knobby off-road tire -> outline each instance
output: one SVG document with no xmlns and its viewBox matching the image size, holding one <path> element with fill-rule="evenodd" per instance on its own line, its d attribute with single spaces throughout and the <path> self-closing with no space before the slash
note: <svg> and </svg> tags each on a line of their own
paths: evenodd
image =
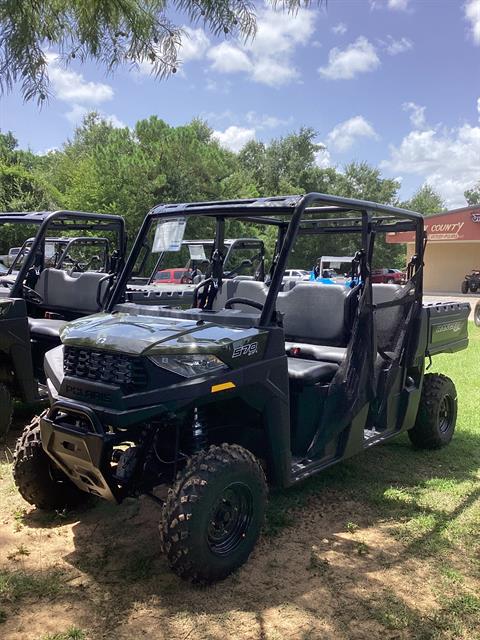
<svg viewBox="0 0 480 640">
<path fill-rule="evenodd" d="M 43 510 L 51 510 L 68 509 L 76 507 L 89 499 L 89 495 L 79 490 L 53 462 L 45 452 L 42 446 L 40 432 L 40 417 L 36 416 L 24 430 L 17 441 L 13 461 L 13 474 L 15 483 L 22 497 L 29 503 Z"/>
<path fill-rule="evenodd" d="M 264 520 L 267 497 L 267 486 L 264 472 L 254 455 L 240 446 L 224 444 L 220 446 L 212 446 L 190 458 L 185 469 L 180 473 L 164 504 L 160 532 L 162 548 L 173 571 L 183 578 L 197 584 L 208 584 L 225 578 L 232 572 L 246 562 L 258 539 Z"/>
<path fill-rule="evenodd" d="M 480 300 L 476 305 L 474 311 L 474 321 L 476 326 L 479 327 L 480 327 Z"/>
<path fill-rule="evenodd" d="M 0 439 L 6 436 L 11 426 L 12 422 L 14 401 L 10 389 L 4 384 L 0 382 Z"/>
<path fill-rule="evenodd" d="M 455 429 L 457 414 L 457 394 L 455 386 L 451 379 L 441 374 L 427 374 L 425 376 L 420 404 L 415 425 L 408 433 L 411 441 L 415 447 L 426 449 L 436 449 L 447 445 L 451 441 Z"/>
<path fill-rule="evenodd" d="M 469 289 L 469 285 L 467 281 L 465 280 L 463 280 L 461 286 L 461 292 L 464 294 L 468 293 Z"/>
</svg>

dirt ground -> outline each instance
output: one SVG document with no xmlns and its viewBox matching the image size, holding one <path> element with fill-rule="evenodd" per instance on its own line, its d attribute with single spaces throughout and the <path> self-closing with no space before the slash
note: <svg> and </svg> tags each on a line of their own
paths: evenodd
<svg viewBox="0 0 480 640">
<path fill-rule="evenodd" d="M 435 635 L 430 622 L 443 614 L 435 572 L 421 554 L 412 553 L 411 545 L 392 533 L 392 523 L 381 507 L 370 500 L 360 501 L 358 492 L 348 489 L 353 463 L 346 463 L 317 487 L 314 483 L 285 497 L 273 497 L 273 509 L 264 535 L 245 567 L 221 584 L 206 589 L 193 588 L 171 574 L 160 551 L 157 533 L 158 507 L 147 499 L 126 502 L 120 507 L 97 501 L 77 514 L 41 514 L 24 503 L 14 489 L 8 463 L 14 435 L 2 452 L 0 537 L 1 563 L 4 567 L 1 636 L 4 640 L 35 640 L 46 638 L 181 640 L 237 638 L 244 640 L 306 639 L 386 639 L 480 637 L 476 635 Z M 385 447 L 362 458 L 375 485 L 376 467 L 385 470 L 392 454 Z M 462 577 L 463 584 L 475 588 L 471 578 Z M 384 477 L 378 477 L 383 492 Z"/>
<path fill-rule="evenodd" d="M 0 639 L 10 640 L 287 640 L 480 640 L 480 427 L 477 380 L 480 369 L 480 330 L 471 325 L 469 350 L 433 359 L 436 367 L 456 380 L 459 408 L 456 436 L 448 447 L 434 451 L 413 450 L 406 434 L 344 462 L 293 489 L 271 495 L 264 531 L 246 566 L 217 586 L 199 589 L 183 582 L 169 570 L 158 544 L 159 507 L 147 499 L 129 500 L 118 506 L 96 500 L 78 512 L 46 514 L 32 509 L 17 493 L 11 475 L 11 454 L 19 430 L 10 433 L 7 444 L 0 446 Z"/>
</svg>

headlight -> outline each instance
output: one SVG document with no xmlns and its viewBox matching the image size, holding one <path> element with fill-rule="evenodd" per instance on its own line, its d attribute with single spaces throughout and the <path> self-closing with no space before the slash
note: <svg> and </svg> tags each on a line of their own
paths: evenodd
<svg viewBox="0 0 480 640">
<path fill-rule="evenodd" d="M 209 354 L 201 355 L 190 354 L 188 355 L 166 356 L 153 356 L 149 359 L 156 365 L 179 375 L 189 378 L 220 371 L 224 369 L 228 369 L 227 365 L 214 355 Z"/>
</svg>

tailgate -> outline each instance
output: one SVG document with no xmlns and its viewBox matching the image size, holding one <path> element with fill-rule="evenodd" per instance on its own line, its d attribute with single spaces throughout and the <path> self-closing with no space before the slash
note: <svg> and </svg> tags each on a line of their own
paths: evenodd
<svg viewBox="0 0 480 640">
<path fill-rule="evenodd" d="M 423 308 L 423 312 L 427 314 L 427 355 L 433 355 L 444 352 L 455 352 L 464 349 L 468 346 L 468 318 L 471 310 L 469 302 L 440 302 L 424 304 Z"/>
</svg>

